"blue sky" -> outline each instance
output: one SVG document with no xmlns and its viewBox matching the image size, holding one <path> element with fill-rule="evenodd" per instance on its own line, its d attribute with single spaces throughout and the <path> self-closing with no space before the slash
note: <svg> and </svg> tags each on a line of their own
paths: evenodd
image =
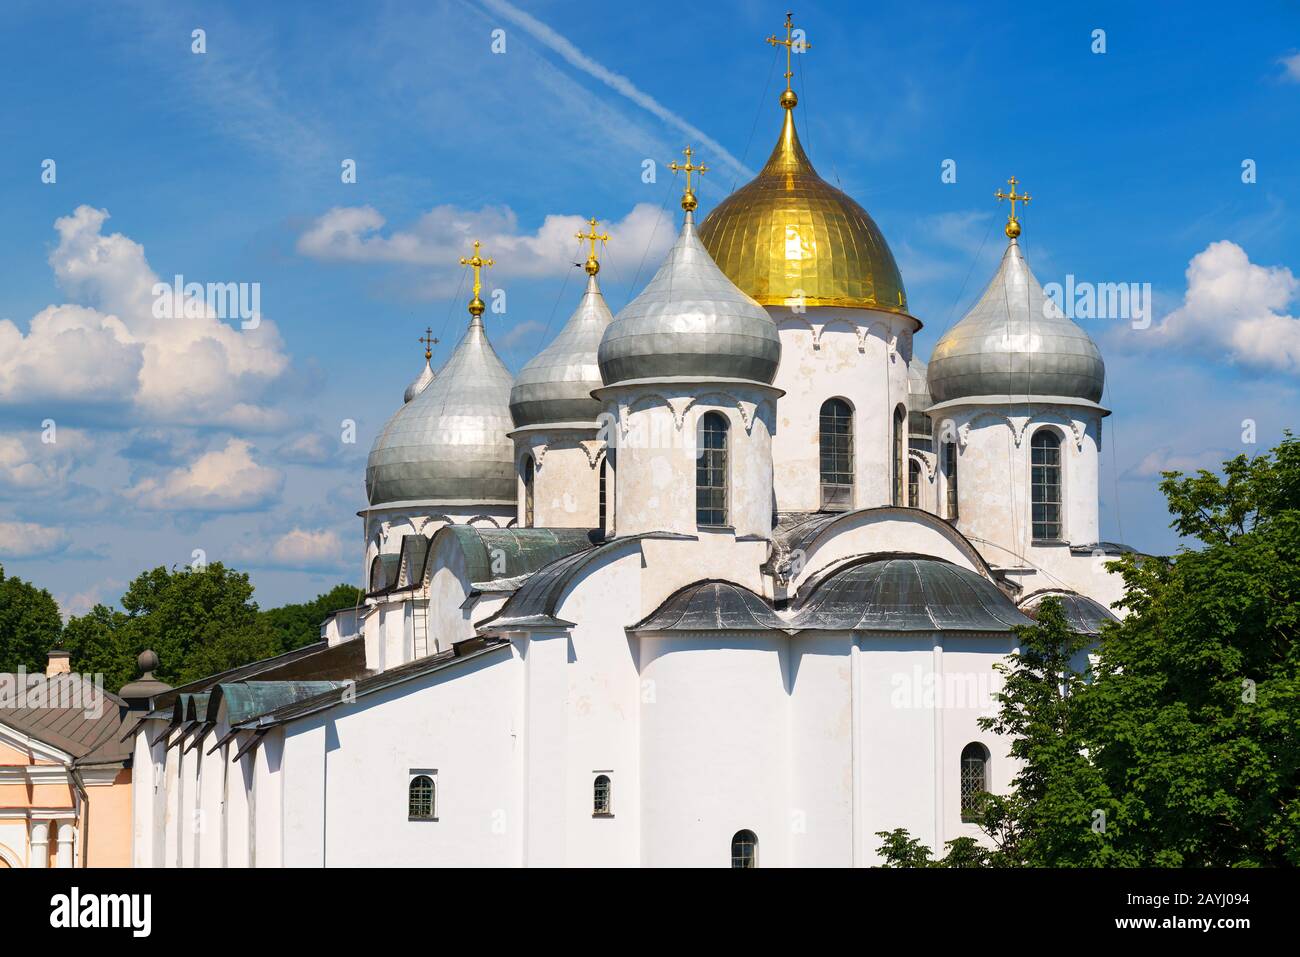
<svg viewBox="0 0 1300 957">
<path fill-rule="evenodd" d="M 763 37 L 780 29 L 785 8 L 756 2 L 682 6 L 566 3 L 27 3 L 10 1 L 0 42 L 0 211 L 0 563 L 54 592 L 68 613 L 115 598 L 142 568 L 191 562 L 195 550 L 250 571 L 264 605 L 307 599 L 338 580 L 358 581 L 365 451 L 423 362 L 416 336 L 432 325 L 443 357 L 463 326 L 462 239 L 480 234 L 499 261 L 491 282 L 507 290 L 507 314 L 488 316 L 490 335 L 512 369 L 526 361 L 570 313 L 579 293 L 570 223 L 593 214 L 612 224 L 603 288 L 616 309 L 650 273 L 671 230 L 660 218 L 678 192 L 668 174 L 643 184 L 642 160 L 670 161 L 687 141 L 712 168 L 699 190 L 705 212 L 762 163 L 778 132 L 780 66 Z M 1023 244 L 1040 281 L 1150 282 L 1156 300 L 1153 328 L 1137 332 L 1112 319 L 1084 322 L 1107 358 L 1102 536 L 1156 552 L 1175 547 L 1156 485 L 1162 467 L 1193 468 L 1273 445 L 1300 410 L 1300 224 L 1300 9 L 1288 2 L 1252 4 L 1249 16 L 1225 16 L 1210 3 L 1095 3 L 1076 7 L 914 3 L 807 3 L 794 12 L 813 47 L 796 68 L 801 136 L 821 174 L 863 203 L 881 227 L 903 271 L 923 355 L 983 289 L 1003 246 L 994 191 L 1014 173 L 1036 198 L 1024 214 Z M 212 318 L 184 325 L 151 320 L 142 289 L 180 273 L 187 281 L 260 283 L 262 325 L 250 332 Z M 342 420 L 357 422 L 356 444 L 340 442 Z M 343 160 L 357 161 L 357 183 L 340 182 Z M 1244 419 L 1257 422 L 1257 446 L 1242 443 Z M 193 29 L 206 31 L 206 53 L 191 52 Z M 945 159 L 956 160 L 957 182 L 940 181 Z M 492 30 L 505 29 L 505 53 L 492 53 Z M 56 182 L 42 183 L 43 160 L 55 159 Z M 1255 161 L 1256 183 L 1241 182 L 1245 159 Z M 1105 30 L 1105 53 L 1093 53 L 1095 29 Z"/>
</svg>

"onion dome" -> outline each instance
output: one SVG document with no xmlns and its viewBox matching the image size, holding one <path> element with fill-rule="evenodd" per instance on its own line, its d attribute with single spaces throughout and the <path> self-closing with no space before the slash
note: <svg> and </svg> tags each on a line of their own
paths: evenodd
<svg viewBox="0 0 1300 957">
<path fill-rule="evenodd" d="M 786 305 L 798 298 L 807 306 L 834 306 L 875 309 L 907 315 L 906 293 L 893 254 L 872 217 L 848 195 L 824 181 L 814 169 L 798 139 L 793 118 L 796 95 L 787 87 L 780 102 L 786 112 L 780 138 L 760 174 L 717 206 L 700 225 L 700 238 L 718 265 L 733 282 L 763 305 Z"/>
<path fill-rule="evenodd" d="M 506 436 L 512 427 L 509 405 L 512 377 L 487 339 L 482 320 L 483 304 L 479 296 L 480 286 L 476 278 L 469 328 L 435 378 L 390 418 L 371 448 L 366 471 L 367 498 L 372 506 L 412 502 L 435 502 L 448 505 L 512 505 L 516 499 L 516 482 L 513 465 L 513 442 Z"/>
<path fill-rule="evenodd" d="M 592 238 L 593 249 L 585 267 L 589 277 L 585 294 L 569 320 L 553 341 L 520 370 L 510 394 L 510 411 L 516 428 L 541 425 L 594 427 L 603 405 L 590 394 L 602 385 L 597 353 L 603 334 L 614 318 L 601 293 L 596 275 L 600 267 L 593 247 L 597 236 Z"/>
<path fill-rule="evenodd" d="M 434 380 L 434 376 L 428 356 L 424 367 L 419 376 L 408 385 L 404 393 L 404 402 L 409 403 L 414 397 L 422 392 Z"/>
<path fill-rule="evenodd" d="M 761 305 L 732 283 L 714 262 L 699 239 L 694 221 L 694 196 L 688 183 L 682 203 L 687 212 L 681 233 L 654 277 L 636 298 L 625 306 L 603 333 L 598 352 L 599 369 L 605 385 L 648 379 L 708 379 L 743 380 L 769 385 L 775 376 L 780 356 L 780 342 L 775 323 Z"/>
<path fill-rule="evenodd" d="M 933 404 L 927 380 L 927 364 L 914 356 L 909 364 L 908 381 L 908 395 L 907 404 L 909 412 L 909 435 L 913 437 L 928 438 L 932 436 L 932 423 L 925 411 Z"/>
<path fill-rule="evenodd" d="M 1085 331 L 1064 315 L 1055 301 L 1046 296 L 1025 259 L 1018 242 L 1021 228 L 1013 213 L 1006 226 L 1008 245 L 998 269 L 976 305 L 938 340 L 931 356 L 927 381 L 936 404 L 974 397 L 1005 401 L 1008 396 L 1054 399 L 1095 404 L 1102 398 L 1105 366 L 1098 348 Z"/>
</svg>

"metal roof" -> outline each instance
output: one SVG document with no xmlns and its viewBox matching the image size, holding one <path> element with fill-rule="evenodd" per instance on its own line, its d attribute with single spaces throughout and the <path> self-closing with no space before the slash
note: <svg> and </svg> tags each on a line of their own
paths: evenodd
<svg viewBox="0 0 1300 957">
<path fill-rule="evenodd" d="M 439 530 L 435 536 L 455 538 L 463 554 L 471 587 L 477 591 L 513 591 L 520 585 L 519 580 L 568 555 L 592 549 L 601 539 L 599 530 L 572 528 L 494 528 L 463 525 L 448 525 Z"/>
<path fill-rule="evenodd" d="M 1059 601 L 1068 627 L 1078 634 L 1094 636 L 1099 635 L 1104 625 L 1117 622 L 1119 618 L 1107 608 L 1095 600 L 1072 591 L 1049 589 L 1033 593 L 1021 601 L 1019 605 L 1020 610 L 1036 621 L 1043 599 L 1054 598 Z"/>
<path fill-rule="evenodd" d="M 928 373 L 929 388 L 935 404 L 966 398 L 989 397 L 1042 397 L 1098 403 L 1102 397 L 1105 368 L 1099 349 L 1087 333 L 1065 315 L 1053 300 L 1047 298 L 1028 265 L 1016 239 L 1011 239 L 996 273 L 975 306 L 937 342 L 931 355 Z"/>
<path fill-rule="evenodd" d="M 715 263 L 697 236 L 693 215 L 688 211 L 679 237 L 649 284 L 617 314 L 604 333 L 598 351 L 599 370 L 606 386 L 634 380 L 688 377 L 741 380 L 770 384 L 775 376 L 782 349 L 775 322 L 761 305 L 731 282 Z"/>
<path fill-rule="evenodd" d="M 514 504 L 516 494 L 512 441 L 506 436 L 512 427 L 508 403 L 513 379 L 487 339 L 480 316 L 475 316 L 466 333 L 431 383 L 395 412 L 373 444 L 367 463 L 366 482 L 370 506 L 414 500 L 476 504 Z"/>
<path fill-rule="evenodd" d="M 480 631 L 533 627 L 568 627 L 573 624 L 554 617 L 565 588 L 589 561 L 623 545 L 645 539 L 693 540 L 693 536 L 664 532 L 652 532 L 617 538 L 593 548 L 579 551 L 561 558 L 540 569 L 525 581 L 497 613 L 479 624 Z"/>
<path fill-rule="evenodd" d="M 805 552 L 834 525 L 858 517 L 877 515 L 883 518 L 895 518 L 908 519 L 930 527 L 949 539 L 970 562 L 991 577 L 993 572 L 985 559 L 968 539 L 951 523 L 922 509 L 893 505 L 864 508 L 843 512 L 783 513 L 773 533 L 775 553 L 768 563 L 769 568 L 781 570 L 783 565 L 788 565 L 789 556 L 796 552 Z"/>
<path fill-rule="evenodd" d="M 11 707 L 7 701 L 0 705 L 0 722 L 30 737 L 70 755 L 76 764 L 125 764 L 130 758 L 133 749 L 120 740 L 120 731 L 127 709 L 125 703 L 116 695 L 87 683 L 83 675 L 63 674 L 49 677 L 39 674 L 25 675 L 29 682 L 37 680 L 44 682 L 46 698 L 24 700 L 33 707 Z M 97 714 L 87 714 L 86 704 L 98 699 L 102 706 Z M 1 676 L 17 691 L 19 684 L 18 675 L 7 673 Z M 68 707 L 50 706 L 66 702 Z"/>
<path fill-rule="evenodd" d="M 784 630 L 789 626 L 776 613 L 765 599 L 744 586 L 724 580 L 706 580 L 687 585 L 671 595 L 649 616 L 628 629 L 632 631 L 761 631 Z"/>
<path fill-rule="evenodd" d="M 603 333 L 613 318 L 600 290 L 596 275 L 588 276 L 586 292 L 572 316 L 550 344 L 523 366 L 515 380 L 510 396 L 510 410 L 516 427 L 585 423 L 595 429 L 603 405 L 591 396 L 591 391 L 603 386 L 597 359 L 597 352 Z"/>
<path fill-rule="evenodd" d="M 307 699 L 346 685 L 347 681 L 253 681 L 249 682 L 224 683 L 217 685 L 208 701 L 206 719 L 210 722 L 217 722 L 221 706 L 225 704 L 228 724 L 235 725 L 289 704 Z"/>
<path fill-rule="evenodd" d="M 261 676 L 263 680 L 320 679 L 340 679 L 355 678 L 366 673 L 364 639 L 359 637 L 331 645 L 324 641 L 304 646 L 281 655 L 248 664 L 191 682 L 159 695 L 154 702 L 156 710 L 170 709 L 178 698 L 188 693 L 207 690 L 222 682 L 231 682 Z"/>
<path fill-rule="evenodd" d="M 1016 626 L 1032 623 L 993 582 L 972 571 L 935 558 L 920 556 L 871 557 L 830 570 L 800 602 L 790 628 L 898 632 L 962 631 L 967 632 L 1005 632 Z"/>
</svg>

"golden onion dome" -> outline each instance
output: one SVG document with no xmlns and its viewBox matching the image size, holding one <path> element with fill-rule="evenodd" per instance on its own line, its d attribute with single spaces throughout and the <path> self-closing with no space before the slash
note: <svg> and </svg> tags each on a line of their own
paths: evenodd
<svg viewBox="0 0 1300 957">
<path fill-rule="evenodd" d="M 834 306 L 875 309 L 907 315 L 906 295 L 898 267 L 882 233 L 868 213 L 848 195 L 823 180 L 814 169 L 798 139 L 793 119 L 794 94 L 788 91 L 781 101 L 786 114 L 780 138 L 760 174 L 717 206 L 698 228 L 700 238 L 716 263 L 735 284 L 763 305 L 786 305 L 798 298 L 807 306 Z"/>
</svg>

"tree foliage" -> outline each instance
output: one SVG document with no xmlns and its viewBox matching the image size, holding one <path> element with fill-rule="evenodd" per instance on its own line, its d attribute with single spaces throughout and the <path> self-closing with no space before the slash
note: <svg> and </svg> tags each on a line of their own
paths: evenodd
<svg viewBox="0 0 1300 957">
<path fill-rule="evenodd" d="M 3 566 L 0 566 L 0 672 L 15 672 L 21 666 L 31 673 L 44 673 L 48 651 L 59 644 L 62 623 L 57 604 L 48 591 L 16 577 L 6 577 Z"/>
<path fill-rule="evenodd" d="M 308 602 L 262 611 L 253 599 L 253 587 L 248 576 L 215 562 L 199 569 L 158 567 L 141 573 L 128 587 L 121 600 L 122 612 L 99 604 L 85 615 L 71 618 L 63 630 L 63 641 L 72 655 L 72 666 L 77 671 L 104 674 L 106 687 L 115 690 L 137 676 L 136 656 L 147 647 L 157 652 L 161 663 L 155 677 L 175 686 L 286 652 L 319 640 L 319 625 L 329 612 L 357 603 L 359 589 L 342 584 Z M 56 642 L 48 642 L 39 654 L 43 663 L 46 649 Z"/>
<path fill-rule="evenodd" d="M 1167 559 L 1128 555 L 1110 566 L 1124 578 L 1126 618 L 1104 630 L 1088 670 L 1082 640 L 1069 632 L 1055 602 L 1044 601 L 1036 625 L 1020 630 L 1021 649 L 1004 667 L 1007 678 L 996 715 L 981 724 L 1012 739 L 1011 752 L 1021 763 L 1010 794 L 985 797 L 980 822 L 995 846 L 982 864 L 1036 866 L 1271 866 L 1300 864 L 1300 475 L 1300 441 L 1289 433 L 1273 452 L 1224 462 L 1222 474 L 1165 472 L 1161 486 L 1179 535 L 1200 541 Z M 890 866 L 950 866 L 951 852 L 938 863 L 904 831 L 893 831 L 879 851 Z"/>
</svg>

